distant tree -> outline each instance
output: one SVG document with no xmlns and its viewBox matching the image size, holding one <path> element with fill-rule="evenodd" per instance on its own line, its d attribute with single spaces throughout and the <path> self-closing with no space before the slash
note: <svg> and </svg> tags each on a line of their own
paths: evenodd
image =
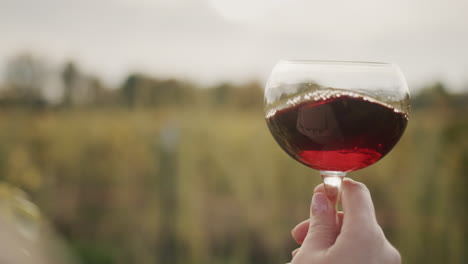
<svg viewBox="0 0 468 264">
<path fill-rule="evenodd" d="M 190 83 L 181 81 L 176 79 L 171 79 L 161 80 L 141 74 L 130 74 L 122 86 L 120 92 L 122 100 L 126 106 L 130 108 L 139 107 L 156 107 L 172 105 L 177 106 L 185 105 L 191 102 L 194 98 L 194 85 Z"/>
<path fill-rule="evenodd" d="M 87 81 L 89 92 L 89 103 L 94 106 L 100 107 L 101 106 L 115 106 L 119 104 L 118 94 L 116 89 L 110 89 L 103 84 L 99 78 L 95 76 L 87 77 Z"/>
<path fill-rule="evenodd" d="M 160 80 L 150 79 L 151 87 L 152 105 L 160 106 L 167 105 L 175 105 L 180 106 L 189 104 L 193 98 L 193 92 L 191 84 L 183 82 L 179 80 L 174 79 Z"/>
<path fill-rule="evenodd" d="M 441 82 L 437 82 L 433 84 L 423 88 L 412 100 L 412 104 L 414 108 L 423 108 L 435 106 L 441 107 L 444 106 L 444 107 L 449 105 L 452 99 L 452 97 L 448 91 L 445 85 Z"/>
<path fill-rule="evenodd" d="M 255 81 L 251 81 L 234 89 L 232 95 L 232 104 L 236 107 L 246 109 L 252 109 L 256 108 L 258 109 L 262 108 L 263 104 L 263 91 L 262 86 L 259 82 Z"/>
<path fill-rule="evenodd" d="M 68 106 L 72 104 L 73 102 L 73 95 L 78 86 L 78 83 L 80 79 L 80 74 L 78 69 L 74 62 L 70 62 L 72 61 L 66 63 L 62 72 L 62 78 L 64 85 L 64 91 L 63 104 Z"/>
<path fill-rule="evenodd" d="M 255 81 L 251 81 L 244 84 L 239 85 L 235 85 L 231 83 L 225 82 L 220 84 L 216 86 L 210 90 L 212 101 L 212 105 L 220 107 L 232 107 L 242 109 L 246 109 L 261 108 L 263 104 L 263 91 L 262 86 L 259 82 Z"/>
<path fill-rule="evenodd" d="M 214 105 L 217 106 L 227 105 L 228 103 L 229 98 L 231 97 L 232 93 L 235 88 L 233 84 L 226 82 L 224 82 L 212 88 L 212 96 Z"/>
<path fill-rule="evenodd" d="M 45 63 L 40 59 L 28 53 L 24 53 L 13 57 L 12 59 L 7 62 L 5 69 L 5 77 L 6 85 L 10 90 L 10 95 L 13 100 L 20 101 L 27 104 L 35 104 L 42 101 L 41 94 L 46 78 L 47 73 Z"/>
<path fill-rule="evenodd" d="M 134 108 L 136 104 L 137 92 L 138 88 L 141 84 L 142 80 L 141 76 L 138 74 L 132 74 L 128 76 L 121 89 L 121 93 L 125 105 L 130 108 Z"/>
</svg>

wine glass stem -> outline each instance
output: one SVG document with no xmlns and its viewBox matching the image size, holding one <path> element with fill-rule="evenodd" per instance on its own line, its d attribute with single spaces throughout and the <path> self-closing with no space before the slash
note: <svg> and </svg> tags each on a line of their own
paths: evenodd
<svg viewBox="0 0 468 264">
<path fill-rule="evenodd" d="M 333 171 L 320 171 L 320 173 L 323 179 L 325 191 L 325 193 L 332 203 L 335 204 L 337 211 L 341 200 L 342 187 L 343 178 L 345 177 L 346 173 L 347 172 Z"/>
</svg>

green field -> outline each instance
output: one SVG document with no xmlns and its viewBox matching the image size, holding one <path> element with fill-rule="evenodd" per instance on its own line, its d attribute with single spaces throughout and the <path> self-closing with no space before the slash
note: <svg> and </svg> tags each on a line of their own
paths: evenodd
<svg viewBox="0 0 468 264">
<path fill-rule="evenodd" d="M 2 180 L 26 191 L 77 257 L 85 263 L 182 263 L 186 264 L 211 263 L 217 264 L 242 263 L 286 263 L 289 259 L 291 250 L 296 247 L 290 235 L 290 228 L 307 217 L 312 190 L 321 180 L 318 173 L 292 160 L 274 142 L 265 124 L 261 110 L 241 110 L 235 107 L 141 108 L 131 110 L 111 108 L 45 109 L 34 111 L 15 108 L 0 109 L 0 173 Z M 397 147 L 380 162 L 362 171 L 352 172 L 349 176 L 368 185 L 373 195 L 379 221 L 390 241 L 400 250 L 405 263 L 468 263 L 468 176 L 468 123 L 466 107 L 456 108 L 448 104 L 438 103 L 413 110 L 407 130 Z"/>
</svg>

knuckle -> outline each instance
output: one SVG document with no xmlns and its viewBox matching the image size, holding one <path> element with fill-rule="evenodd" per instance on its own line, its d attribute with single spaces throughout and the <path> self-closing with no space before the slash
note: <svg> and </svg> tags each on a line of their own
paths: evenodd
<svg viewBox="0 0 468 264">
<path fill-rule="evenodd" d="M 318 223 L 311 223 L 309 228 L 308 233 L 309 235 L 313 235 L 321 233 L 328 234 L 336 232 L 336 227 L 332 225 L 328 224 Z"/>
<path fill-rule="evenodd" d="M 389 252 L 389 263 L 394 264 L 398 264 L 402 263 L 402 258 L 399 252 L 394 247 L 389 244 L 390 249 Z"/>
<path fill-rule="evenodd" d="M 346 188 L 352 189 L 356 191 L 363 191 L 369 193 L 369 190 L 365 184 L 357 181 L 352 180 L 354 181 L 347 181 L 345 182 Z"/>
<path fill-rule="evenodd" d="M 321 244 L 330 245 L 331 245 L 335 242 L 335 238 L 324 233 L 319 233 L 317 232 L 312 235 L 306 237 L 303 243 L 306 244 L 314 243 L 318 241 L 320 241 Z"/>
<path fill-rule="evenodd" d="M 380 230 L 377 228 L 362 228 L 358 230 L 357 229 L 355 235 L 355 240 L 359 241 L 358 245 L 359 244 L 364 245 L 368 245 L 379 246 L 379 244 L 383 244 L 384 240 L 385 241 L 382 235 Z"/>
<path fill-rule="evenodd" d="M 301 250 L 299 250 L 296 255 L 292 258 L 291 264 L 307 264 L 309 263 L 320 264 L 324 263 L 321 258 L 321 256 L 316 253 L 308 253 Z"/>
<path fill-rule="evenodd" d="M 323 183 L 320 184 L 314 188 L 314 193 L 318 192 L 318 191 L 323 189 L 324 187 Z"/>
<path fill-rule="evenodd" d="M 355 188 L 356 188 L 367 193 L 369 193 L 369 190 L 366 185 L 360 182 L 355 182 L 355 186 L 354 184 Z"/>
<path fill-rule="evenodd" d="M 337 231 L 335 227 L 331 225 L 321 224 L 311 224 L 307 235 L 305 238 L 303 243 L 307 243 L 312 242 L 319 241 L 322 243 L 331 245 L 335 242 Z"/>
</svg>

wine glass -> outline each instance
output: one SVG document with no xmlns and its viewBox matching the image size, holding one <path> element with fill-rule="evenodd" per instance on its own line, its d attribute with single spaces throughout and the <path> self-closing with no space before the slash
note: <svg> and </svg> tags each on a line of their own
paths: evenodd
<svg viewBox="0 0 468 264">
<path fill-rule="evenodd" d="M 319 170 L 324 182 L 326 194 L 332 202 L 338 205 L 341 194 L 341 183 L 347 173 L 367 167 L 384 157 L 396 144 L 402 135 L 407 125 L 410 107 L 409 92 L 404 76 L 398 66 L 392 63 L 331 61 L 281 60 L 275 66 L 267 82 L 264 94 L 265 103 L 266 121 L 273 136 L 282 149 L 293 158 L 306 166 Z"/>
</svg>

